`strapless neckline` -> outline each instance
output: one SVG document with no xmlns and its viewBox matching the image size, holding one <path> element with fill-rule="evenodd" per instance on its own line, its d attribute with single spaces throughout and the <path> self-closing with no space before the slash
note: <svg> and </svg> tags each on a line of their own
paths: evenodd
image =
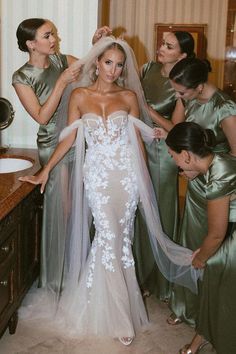
<svg viewBox="0 0 236 354">
<path fill-rule="evenodd" d="M 115 111 L 111 113 L 105 117 L 101 115 L 96 114 L 98 113 L 90 112 L 84 113 L 81 117 L 81 119 L 85 118 L 87 116 L 94 116 L 100 118 L 105 122 L 112 118 L 112 117 L 122 115 L 126 115 L 127 117 L 128 113 L 129 112 L 122 110 L 119 110 Z"/>
</svg>

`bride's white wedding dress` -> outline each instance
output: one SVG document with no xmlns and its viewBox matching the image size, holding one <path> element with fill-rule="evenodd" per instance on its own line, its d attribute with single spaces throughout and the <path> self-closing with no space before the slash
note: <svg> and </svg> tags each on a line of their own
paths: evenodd
<svg viewBox="0 0 236 354">
<path fill-rule="evenodd" d="M 64 299 L 62 294 L 61 309 L 66 320 L 66 328 L 76 334 L 92 334 L 119 337 L 133 337 L 136 331 L 149 322 L 147 316 L 142 297 L 136 278 L 134 261 L 131 248 L 133 236 L 133 229 L 135 213 L 139 198 L 138 186 L 134 163 L 135 156 L 128 134 L 128 114 L 122 111 L 118 111 L 111 114 L 105 119 L 92 113 L 85 114 L 82 118 L 85 139 L 87 144 L 83 173 L 84 186 L 90 208 L 93 216 L 95 228 L 95 234 L 86 263 L 83 269 L 78 285 L 69 298 Z"/>
</svg>

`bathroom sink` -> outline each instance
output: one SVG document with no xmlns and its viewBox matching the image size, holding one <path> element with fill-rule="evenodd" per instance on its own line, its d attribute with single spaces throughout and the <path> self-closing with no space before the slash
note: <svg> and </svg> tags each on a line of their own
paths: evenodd
<svg viewBox="0 0 236 354">
<path fill-rule="evenodd" d="M 5 158 L 0 158 L 0 173 L 8 173 L 20 171 L 31 167 L 33 166 L 33 163 L 29 160 L 23 158 L 19 158 L 7 157 Z"/>
</svg>

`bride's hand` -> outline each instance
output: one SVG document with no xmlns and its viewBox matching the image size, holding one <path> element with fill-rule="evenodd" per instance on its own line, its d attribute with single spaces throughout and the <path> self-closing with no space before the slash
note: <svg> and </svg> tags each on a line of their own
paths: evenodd
<svg viewBox="0 0 236 354">
<path fill-rule="evenodd" d="M 19 180 L 22 182 L 27 182 L 32 184 L 37 185 L 41 184 L 40 192 L 43 193 L 45 189 L 45 187 L 49 177 L 49 172 L 48 174 L 47 170 L 43 169 L 38 175 L 34 176 L 29 176 L 19 177 Z"/>
</svg>

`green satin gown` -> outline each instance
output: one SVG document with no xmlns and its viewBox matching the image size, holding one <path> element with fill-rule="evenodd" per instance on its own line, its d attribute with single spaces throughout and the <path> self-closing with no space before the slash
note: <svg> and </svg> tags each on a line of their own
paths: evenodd
<svg viewBox="0 0 236 354">
<path fill-rule="evenodd" d="M 207 232 L 207 203 L 205 193 L 205 181 L 203 175 L 189 182 L 187 188 L 185 205 L 183 217 L 178 238 L 178 243 L 193 250 L 195 250 L 200 247 Z M 200 104 L 197 100 L 193 100 L 186 103 L 186 120 L 195 122 L 206 128 L 212 129 L 216 135 L 217 143 L 214 152 L 229 152 L 229 146 L 227 140 L 221 127 L 221 122 L 225 119 L 232 115 L 236 115 L 236 104 L 225 94 L 221 91 L 217 90 L 206 104 Z M 184 287 L 173 285 L 170 300 L 170 307 L 174 314 L 182 320 L 192 326 L 196 326 L 196 320 L 199 309 L 199 297 Z"/>
<path fill-rule="evenodd" d="M 175 164 L 168 153 L 167 147 L 164 140 L 156 141 L 146 147 L 148 159 L 149 170 L 158 202 L 161 221 L 164 231 L 170 238 L 175 239 L 177 234 L 178 218 L 178 172 Z M 136 262 L 136 267 L 137 275 L 141 288 L 147 290 L 156 295 L 159 299 L 164 300 L 168 298 L 170 294 L 170 287 L 169 283 L 162 275 L 158 269 L 153 258 L 145 223 L 139 211 L 137 214 L 135 228 L 135 239 L 133 249 Z M 144 65 L 142 79 L 142 84 L 147 102 L 159 113 L 168 120 L 170 120 L 176 103 L 175 92 L 171 86 L 168 78 L 162 76 L 161 72 L 162 64 L 154 62 L 150 62 Z M 153 128 L 156 125 L 150 122 L 150 124 Z"/>
<path fill-rule="evenodd" d="M 228 229 L 223 243 L 215 255 L 210 258 L 205 269 L 199 297 L 199 313 L 197 319 L 197 332 L 202 335 L 209 341 L 210 341 L 216 350 L 217 354 L 236 354 L 236 348 L 235 324 L 236 310 L 236 237 L 236 158 L 229 155 L 221 154 L 216 154 L 208 171 L 203 177 L 204 183 L 205 196 L 206 200 L 212 200 L 223 197 L 230 194 L 230 208 Z"/>
<path fill-rule="evenodd" d="M 54 249 L 53 248 L 57 243 L 53 237 L 53 233 L 57 233 L 57 231 L 51 223 L 53 209 L 50 200 L 53 192 L 54 180 L 54 175 L 52 170 L 44 193 L 43 216 L 41 247 L 40 286 L 52 288 L 60 286 L 63 263 L 63 254 L 64 250 L 60 250 L 58 246 Z M 50 63 L 49 67 L 44 69 L 33 66 L 27 63 L 25 64 L 13 74 L 12 83 L 20 83 L 31 87 L 35 93 L 41 105 L 43 105 L 50 95 L 61 73 L 68 67 L 66 55 L 58 54 L 49 56 Z M 57 115 L 57 110 L 55 112 L 49 121 L 46 125 L 40 125 L 37 136 L 37 142 L 39 158 L 41 165 L 44 166 L 47 162 L 55 148 L 58 140 L 58 135 L 56 127 Z"/>
</svg>

